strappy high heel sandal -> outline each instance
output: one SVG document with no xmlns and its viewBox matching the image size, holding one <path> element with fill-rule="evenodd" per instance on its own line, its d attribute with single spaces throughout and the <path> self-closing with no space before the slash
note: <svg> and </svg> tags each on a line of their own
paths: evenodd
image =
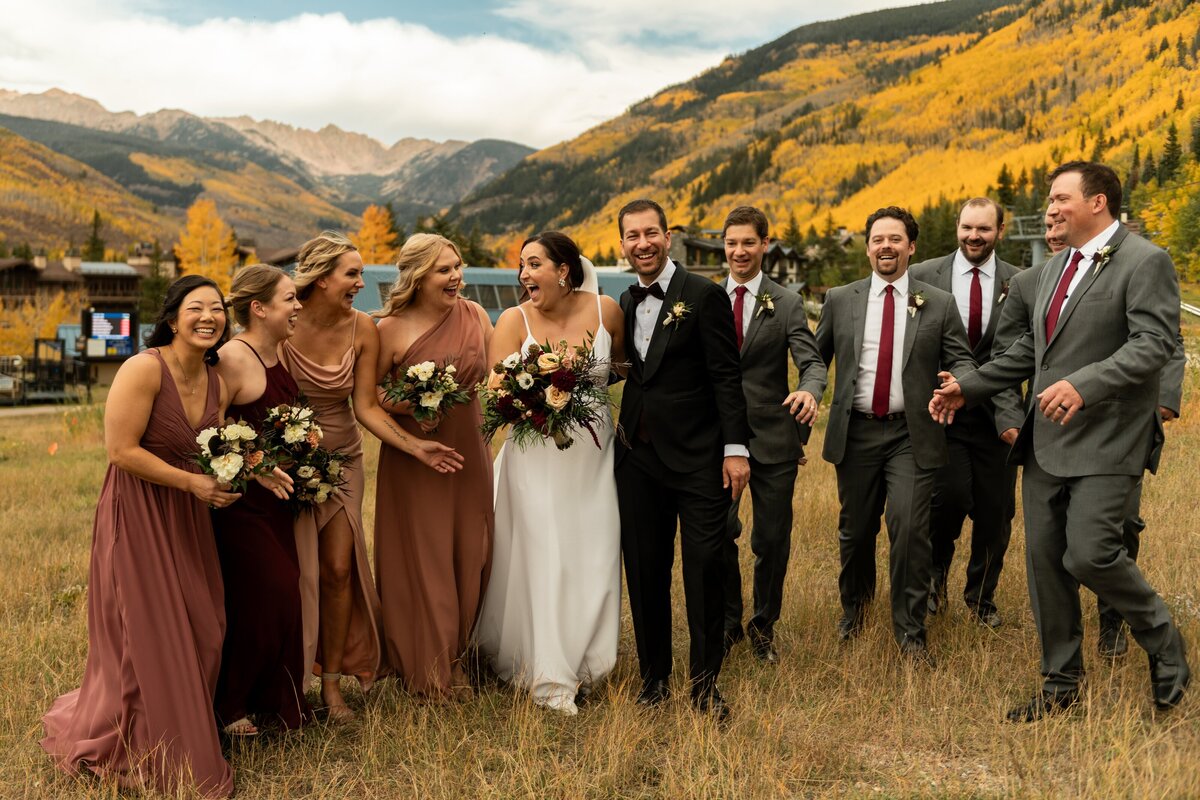
<svg viewBox="0 0 1200 800">
<path fill-rule="evenodd" d="M 353 721 L 357 716 L 344 701 L 327 705 L 323 708 L 327 713 L 327 721 L 332 724 L 344 724 Z M 322 690 L 325 683 L 340 683 L 343 674 L 339 672 L 323 672 L 321 676 Z"/>
</svg>

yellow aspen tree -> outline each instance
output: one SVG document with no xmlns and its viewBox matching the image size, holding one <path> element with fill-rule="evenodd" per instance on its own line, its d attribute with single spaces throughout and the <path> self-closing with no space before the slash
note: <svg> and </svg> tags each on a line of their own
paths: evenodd
<svg viewBox="0 0 1200 800">
<path fill-rule="evenodd" d="M 397 236 L 395 228 L 395 222 L 387 208 L 377 205 L 370 205 L 364 210 L 361 227 L 357 233 L 349 236 L 356 246 L 365 264 L 394 264 L 397 258 Z"/>
<path fill-rule="evenodd" d="M 199 274 L 214 280 L 224 293 L 228 293 L 237 263 L 236 243 L 231 231 L 219 217 L 215 203 L 208 199 L 198 199 L 188 210 L 185 228 L 176 247 L 176 257 L 180 272 Z"/>
<path fill-rule="evenodd" d="M 71 322 L 78 322 L 80 311 L 84 304 L 84 299 L 77 291 L 65 292 L 61 290 L 52 294 L 39 294 L 32 300 L 7 304 L 0 297 L 0 355 L 21 355 L 25 358 L 33 355 L 34 338 L 54 338 L 60 325 Z"/>
</svg>

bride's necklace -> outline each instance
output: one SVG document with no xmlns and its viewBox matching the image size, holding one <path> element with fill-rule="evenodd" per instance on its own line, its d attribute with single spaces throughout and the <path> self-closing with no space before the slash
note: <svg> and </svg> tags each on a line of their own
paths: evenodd
<svg viewBox="0 0 1200 800">
<path fill-rule="evenodd" d="M 188 396 L 194 396 L 195 389 L 195 385 L 190 377 L 183 368 L 181 363 L 176 353 L 172 344 L 167 347 L 170 352 L 184 381 L 185 386 L 188 390 Z M 195 381 L 199 382 L 199 372 Z"/>
</svg>

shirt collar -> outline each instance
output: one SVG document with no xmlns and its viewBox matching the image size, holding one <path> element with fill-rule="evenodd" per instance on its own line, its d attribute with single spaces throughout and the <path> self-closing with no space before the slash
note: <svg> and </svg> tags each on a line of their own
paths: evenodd
<svg viewBox="0 0 1200 800">
<path fill-rule="evenodd" d="M 673 260 L 668 259 L 662 271 L 654 282 L 660 284 L 665 294 L 672 277 L 675 271 L 675 266 Z M 649 285 L 642 282 L 641 275 L 638 279 L 638 284 L 648 289 Z"/>
<path fill-rule="evenodd" d="M 971 263 L 963 254 L 961 248 L 955 251 L 953 268 L 956 273 L 970 275 L 971 270 L 976 268 L 977 265 Z M 977 267 L 981 273 L 989 278 L 993 277 L 996 267 L 996 256 L 994 250 L 985 263 Z"/>
<path fill-rule="evenodd" d="M 1098 250 L 1108 242 L 1115 234 L 1119 226 L 1119 222 L 1115 220 L 1109 225 L 1102 232 L 1078 249 L 1084 255 L 1084 261 L 1090 261 Z"/>
<path fill-rule="evenodd" d="M 907 296 L 909 288 L 909 275 L 907 271 L 899 278 L 890 284 L 882 278 L 876 273 L 872 271 L 871 280 L 870 291 L 873 296 L 883 296 L 885 289 L 889 284 L 894 287 L 896 296 Z"/>
<path fill-rule="evenodd" d="M 739 284 L 730 276 L 727 287 L 727 294 L 733 297 L 737 286 L 741 285 L 745 286 L 751 296 L 756 297 L 760 294 L 763 280 L 763 274 L 761 270 L 751 280 L 743 284 Z"/>
</svg>

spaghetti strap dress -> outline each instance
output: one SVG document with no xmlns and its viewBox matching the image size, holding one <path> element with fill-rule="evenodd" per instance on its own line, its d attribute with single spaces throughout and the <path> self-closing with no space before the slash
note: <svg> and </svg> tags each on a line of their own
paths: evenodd
<svg viewBox="0 0 1200 800">
<path fill-rule="evenodd" d="M 226 634 L 214 706 L 219 725 L 226 725 L 248 715 L 258 715 L 258 722 L 276 722 L 285 729 L 297 728 L 312 716 L 304 694 L 305 671 L 300 593 L 300 576 L 292 513 L 288 504 L 257 483 L 250 481 L 242 498 L 224 509 L 213 511 L 213 524 L 225 588 Z M 295 402 L 299 387 L 281 362 L 269 368 L 263 363 L 267 384 L 261 397 L 249 403 L 229 406 L 226 416 L 230 420 L 243 420 L 259 431 L 268 411 L 279 404 Z M 241 340 L 233 340 L 227 347 L 245 345 L 262 361 L 252 346 Z"/>
<path fill-rule="evenodd" d="M 74 775 L 86 770 L 129 787 L 153 787 L 166 794 L 187 793 L 192 786 L 204 797 L 223 798 L 233 794 L 232 770 L 222 755 L 212 705 L 217 682 L 225 623 L 222 581 L 209 511 L 203 502 L 188 492 L 151 483 L 109 464 L 95 514 L 88 584 L 88 654 L 81 687 L 58 698 L 43 719 L 46 736 L 40 743 L 62 770 Z M 143 448 L 174 467 L 196 473 L 197 432 L 218 424 L 220 383 L 215 369 L 207 367 L 208 389 L 203 417 L 198 427 L 191 426 L 173 378 L 157 348 L 149 350 L 162 369 L 161 385 L 140 443 Z"/>
<path fill-rule="evenodd" d="M 452 664 L 462 656 L 470 640 L 489 573 L 493 526 L 491 455 L 479 432 L 482 421 L 479 400 L 472 390 L 472 400 L 448 409 L 434 434 L 426 434 L 411 415 L 396 415 L 396 422 L 414 436 L 431 438 L 455 449 L 466 459 L 462 471 L 445 475 L 428 468 L 409 455 L 384 444 L 381 448 L 377 481 L 375 524 L 377 578 L 381 598 L 388 665 L 413 693 L 437 697 L 449 694 Z M 445 317 L 411 345 L 395 368 L 401 375 L 410 365 L 428 360 L 454 363 L 459 385 L 472 388 L 484 377 L 487 367 L 483 332 L 475 305 L 460 300 Z"/>
<path fill-rule="evenodd" d="M 362 520 L 364 481 L 362 438 L 349 400 L 354 387 L 355 350 L 353 328 L 349 346 L 338 363 L 330 365 L 317 364 L 292 346 L 288 340 L 283 343 L 281 360 L 314 410 L 325 435 L 321 446 L 348 456 L 343 466 L 346 483 L 325 502 L 301 513 L 295 523 L 296 542 L 301 574 L 301 593 L 304 628 L 305 666 L 315 674 L 321 674 L 319 639 L 319 567 L 318 532 L 339 513 L 345 513 L 353 532 L 354 548 L 351 573 L 352 607 L 341 672 L 357 677 L 363 690 L 370 689 L 381 670 L 380 601 L 371 575 Z M 353 325 L 356 329 L 359 315 L 356 311 Z"/>
</svg>

